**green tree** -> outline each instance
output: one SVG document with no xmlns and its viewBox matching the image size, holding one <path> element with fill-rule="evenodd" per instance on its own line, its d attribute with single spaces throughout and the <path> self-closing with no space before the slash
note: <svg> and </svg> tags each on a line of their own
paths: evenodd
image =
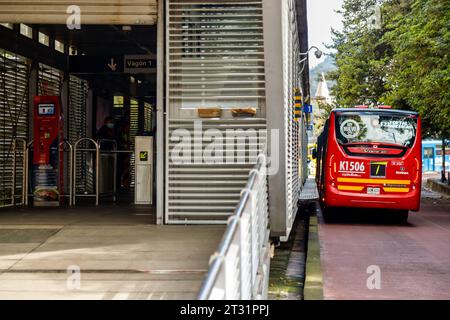
<svg viewBox="0 0 450 320">
<path fill-rule="evenodd" d="M 450 38 L 450 1 L 434 0 L 416 0 L 400 1 L 388 1 L 384 7 L 387 15 L 386 24 L 387 31 L 382 40 L 389 44 L 393 51 L 387 76 L 386 86 L 387 90 L 383 98 L 386 102 L 398 107 L 416 110 L 421 114 L 425 136 L 433 136 L 448 137 L 450 133 L 450 62 L 449 58 Z"/>
<path fill-rule="evenodd" d="M 375 105 L 380 103 L 380 99 L 384 94 L 386 90 L 386 76 L 391 49 L 387 43 L 382 40 L 385 30 L 382 25 L 373 25 L 368 21 L 374 14 L 373 8 L 381 2 L 374 0 L 345 0 L 341 11 L 339 11 L 343 17 L 343 28 L 341 32 L 332 30 L 333 36 L 333 43 L 330 47 L 336 52 L 333 55 L 337 66 L 337 70 L 330 72 L 327 77 L 336 81 L 336 85 L 332 89 L 332 93 L 335 97 L 337 105 L 344 107 L 350 107 L 356 105 L 364 104 Z"/>
<path fill-rule="evenodd" d="M 371 0 L 345 0 L 341 12 L 343 16 L 343 32 L 333 31 L 333 44 L 329 47 L 335 49 L 336 70 L 327 75 L 338 83 L 331 89 L 339 107 L 348 107 L 360 104 L 390 104 L 396 108 L 418 111 L 422 118 L 424 136 L 433 137 L 450 137 L 450 63 L 449 59 L 450 37 L 450 1 L 434 0 L 387 0 L 383 1 Z M 380 5 L 383 23 L 377 28 L 371 28 L 367 20 L 373 12 L 369 9 L 375 5 Z"/>
</svg>

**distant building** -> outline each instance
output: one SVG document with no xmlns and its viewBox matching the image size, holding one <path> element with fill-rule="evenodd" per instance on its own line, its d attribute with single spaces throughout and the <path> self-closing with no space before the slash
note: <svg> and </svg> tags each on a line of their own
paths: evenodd
<svg viewBox="0 0 450 320">
<path fill-rule="evenodd" d="M 322 73 L 322 78 L 319 82 L 316 92 L 313 98 L 316 102 L 320 102 L 328 104 L 332 104 L 332 98 L 330 95 L 327 83 L 325 77 L 324 73 Z"/>
</svg>

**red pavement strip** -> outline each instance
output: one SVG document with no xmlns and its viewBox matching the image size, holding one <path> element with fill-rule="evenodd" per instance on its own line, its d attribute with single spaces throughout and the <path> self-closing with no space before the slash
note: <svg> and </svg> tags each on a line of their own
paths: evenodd
<svg viewBox="0 0 450 320">
<path fill-rule="evenodd" d="M 357 218 L 347 218 L 325 223 L 320 216 L 319 234 L 321 251 L 321 259 L 324 282 L 324 299 L 331 299 L 436 299 L 450 299 L 450 200 L 433 200 L 426 203 L 422 203 L 421 211 L 411 213 L 407 224 L 401 225 L 381 220 L 361 221 Z M 381 289 L 367 289 L 367 279 L 372 275 L 366 272 L 370 265 L 380 266 L 381 276 Z M 357 214 L 366 214 L 362 208 Z"/>
</svg>

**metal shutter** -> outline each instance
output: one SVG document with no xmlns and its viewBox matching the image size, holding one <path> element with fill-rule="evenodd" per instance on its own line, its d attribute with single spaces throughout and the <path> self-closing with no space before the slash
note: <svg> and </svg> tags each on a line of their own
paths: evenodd
<svg viewBox="0 0 450 320">
<path fill-rule="evenodd" d="M 69 95 L 68 122 L 67 139 L 73 146 L 78 139 L 88 137 L 87 120 L 87 111 L 88 81 L 84 80 L 70 74 L 69 79 Z M 82 170 L 78 169 L 76 178 L 77 184 L 76 188 L 78 193 L 86 191 L 91 194 L 94 190 L 94 177 L 91 171 L 87 165 L 81 165 Z M 77 156 L 75 160 L 79 169 L 81 164 L 87 163 L 88 159 L 88 155 L 84 153 L 77 153 Z M 69 181 L 67 177 L 65 181 Z"/>
<path fill-rule="evenodd" d="M 30 65 L 27 59 L 0 49 L 0 206 L 9 205 L 13 203 L 12 194 L 13 166 L 12 143 L 14 137 L 28 139 L 28 86 Z M 22 193 L 23 161 L 23 154 L 18 154 L 17 160 L 16 183 L 16 194 Z"/>
<path fill-rule="evenodd" d="M 44 96 L 48 95 L 49 96 L 60 96 L 63 78 L 63 72 L 55 68 L 46 65 L 42 63 L 39 63 L 38 76 L 38 95 Z"/>
<path fill-rule="evenodd" d="M 225 0 L 221 1 L 201 2 L 194 0 L 168 0 L 167 5 L 167 21 L 168 39 L 167 56 L 168 116 L 168 135 L 166 139 L 167 178 L 166 183 L 166 223 L 179 224 L 224 223 L 233 212 L 238 202 L 241 190 L 245 187 L 249 172 L 257 160 L 252 155 L 259 152 L 266 140 L 264 51 L 262 17 L 262 1 Z M 202 119 L 202 134 L 211 128 L 220 132 L 225 136 L 224 150 L 232 145 L 236 152 L 246 153 L 246 163 L 229 163 L 213 164 L 195 160 L 205 160 L 200 156 L 210 142 L 194 135 L 194 120 L 198 120 L 197 109 L 201 107 L 215 107 L 221 107 L 223 111 L 221 119 Z M 178 144 L 170 139 L 177 128 L 187 130 L 195 142 L 203 142 L 203 147 L 200 151 L 192 146 L 193 161 L 185 164 L 171 162 L 171 153 Z M 260 136 L 252 142 L 235 143 L 235 139 L 226 138 L 226 131 L 235 129 L 244 130 L 255 130 Z M 230 108 L 240 108 L 249 106 L 258 108 L 256 118 L 236 119 L 231 116 Z"/>
<path fill-rule="evenodd" d="M 103 24 L 130 25 L 137 24 L 152 25 L 156 23 L 157 17 L 157 0 L 135 0 L 131 1 L 115 0 L 77 0 L 79 1 L 65 0 L 39 1 L 38 0 L 18 0 L 14 1 L 0 1 L 0 21 L 12 23 L 51 24 L 66 24 L 67 20 L 71 14 L 67 13 L 69 6 L 76 5 L 80 8 L 81 14 L 81 24 Z"/>
<path fill-rule="evenodd" d="M 135 138 L 139 131 L 139 125 L 140 121 L 139 116 L 139 100 L 132 98 L 130 101 L 130 150 L 135 150 Z M 130 187 L 134 187 L 135 183 L 135 153 L 133 152 L 130 156 L 130 179 L 131 177 L 130 183 Z"/>
</svg>

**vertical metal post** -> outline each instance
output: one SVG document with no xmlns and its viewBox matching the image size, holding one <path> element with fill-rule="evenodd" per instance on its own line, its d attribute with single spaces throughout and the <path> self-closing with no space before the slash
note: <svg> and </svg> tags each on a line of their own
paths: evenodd
<svg viewBox="0 0 450 320">
<path fill-rule="evenodd" d="M 99 184 L 100 186 L 99 177 L 100 159 L 100 149 L 98 143 L 95 143 L 95 147 L 96 151 L 95 150 L 96 166 L 96 179 L 95 196 L 96 206 L 100 205 L 99 204 Z"/>
<path fill-rule="evenodd" d="M 441 182 L 446 182 L 445 169 L 445 161 L 446 153 L 445 155 L 446 150 L 445 146 L 446 140 L 444 136 L 442 139 L 442 163 L 441 178 Z"/>
<path fill-rule="evenodd" d="M 74 160 L 73 155 L 73 147 L 71 143 L 66 140 L 64 140 L 59 146 L 64 148 L 65 143 L 67 145 L 69 149 L 68 154 L 69 152 L 68 162 L 68 166 L 67 166 L 69 173 L 68 171 L 69 183 L 69 197 L 68 195 L 69 201 L 69 206 L 72 206 L 73 202 L 73 164 Z"/>
<path fill-rule="evenodd" d="M 15 188 L 16 170 L 16 138 L 14 138 L 13 141 L 12 147 L 13 161 L 12 176 L 11 195 L 11 205 L 14 206 L 15 202 Z"/>
<path fill-rule="evenodd" d="M 22 199 L 21 204 L 23 205 L 27 204 L 26 203 L 25 199 L 27 198 L 27 191 L 26 187 L 28 178 L 27 173 L 28 162 L 27 158 L 27 143 L 25 139 L 23 142 L 23 159 L 22 178 Z"/>
<path fill-rule="evenodd" d="M 68 169 L 69 185 L 69 206 L 73 205 L 72 204 L 72 170 L 71 172 L 72 164 L 72 150 L 70 144 L 66 141 L 65 141 L 69 147 L 69 153 L 67 169 Z"/>
<path fill-rule="evenodd" d="M 99 173 L 100 151 L 99 144 L 94 140 L 90 138 L 81 138 L 75 142 L 74 146 L 73 159 L 73 176 L 72 180 L 73 184 L 73 205 L 77 204 L 76 203 L 76 198 L 77 194 L 76 189 L 76 176 L 77 172 L 76 161 L 77 152 L 79 151 L 78 145 L 83 141 L 87 141 L 91 143 L 95 146 L 95 149 L 85 148 L 79 149 L 82 151 L 86 151 L 95 152 L 95 160 L 96 164 L 95 165 L 95 194 L 94 194 L 96 205 L 100 204 L 99 203 Z"/>
<path fill-rule="evenodd" d="M 25 158 L 26 162 L 25 181 L 25 185 L 24 187 L 26 196 L 25 199 L 25 205 L 28 205 L 29 201 L 28 197 L 29 183 L 29 154 L 31 147 L 33 144 L 34 140 L 31 140 L 27 145 Z"/>
<path fill-rule="evenodd" d="M 164 96 L 165 85 L 164 82 L 164 69 L 165 35 L 165 24 L 164 15 L 165 1 L 159 0 L 158 5 L 157 40 L 157 85 L 156 122 L 156 190 L 157 194 L 156 199 L 156 204 L 157 224 L 164 224 L 164 213 L 165 191 L 166 193 L 164 180 L 166 178 L 167 171 L 165 165 L 165 147 L 164 143 L 166 132 L 164 116 L 165 105 Z"/>
<path fill-rule="evenodd" d="M 75 205 L 76 201 L 76 158 L 78 141 L 77 140 L 74 144 L 73 155 L 74 164 L 73 162 L 72 180 L 71 178 L 73 194 L 72 204 Z"/>
<path fill-rule="evenodd" d="M 113 201 L 116 202 L 117 198 L 117 154 L 117 146 L 115 151 L 116 151 L 113 155 L 114 159 L 113 174 L 114 178 L 113 185 Z M 135 174 L 136 170 L 136 168 L 134 171 Z"/>
<path fill-rule="evenodd" d="M 287 230 L 286 183 L 286 148 L 287 148 L 285 136 L 286 130 L 284 91 L 284 80 L 283 73 L 284 67 L 283 54 L 283 49 L 285 45 L 283 42 L 284 37 L 283 24 L 282 1 L 263 0 L 263 9 L 265 56 L 266 89 L 267 137 L 267 141 L 268 153 L 273 163 L 275 156 L 278 156 L 279 168 L 277 173 L 269 176 L 269 208 L 271 228 L 273 236 L 284 236 Z M 271 141 L 277 137 L 272 135 L 272 130 L 280 130 L 277 141 Z"/>
</svg>

